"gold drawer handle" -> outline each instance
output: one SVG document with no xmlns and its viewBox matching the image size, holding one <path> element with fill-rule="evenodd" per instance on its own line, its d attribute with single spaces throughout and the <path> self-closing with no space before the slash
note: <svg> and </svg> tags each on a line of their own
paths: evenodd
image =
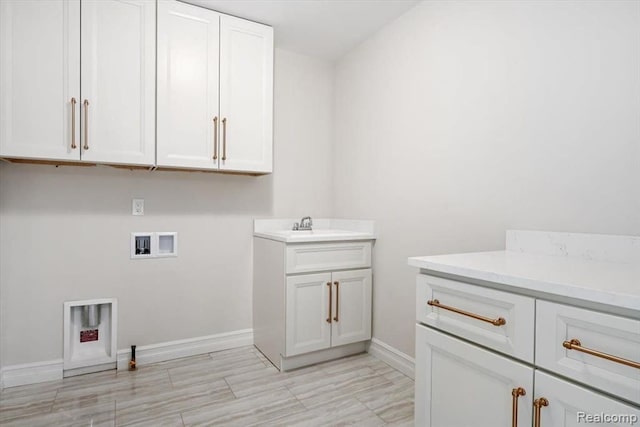
<svg viewBox="0 0 640 427">
<path fill-rule="evenodd" d="M 75 122 L 76 124 L 75 117 L 75 110 L 77 102 L 74 96 L 71 99 L 71 149 L 76 149 L 77 147 L 75 139 L 75 129 L 76 127 Z"/>
<path fill-rule="evenodd" d="M 88 137 L 88 112 L 89 102 L 86 98 L 83 103 L 84 105 L 84 143 L 83 150 L 89 150 Z"/>
<path fill-rule="evenodd" d="M 214 151 L 213 160 L 217 160 L 218 156 L 218 118 L 216 115 L 213 119 L 214 131 Z"/>
<path fill-rule="evenodd" d="M 489 323 L 495 326 L 501 326 L 506 324 L 506 320 L 504 318 L 500 317 L 496 319 L 493 319 L 456 308 L 449 306 L 441 304 L 436 298 L 432 300 L 428 300 L 427 303 L 428 305 L 433 306 L 454 312 L 463 315 L 479 320 Z"/>
<path fill-rule="evenodd" d="M 339 320 L 339 283 L 338 281 L 334 281 L 334 283 L 336 286 L 336 313 L 333 319 L 334 321 L 338 322 Z"/>
<path fill-rule="evenodd" d="M 541 411 L 542 407 L 546 407 L 549 406 L 549 402 L 546 398 L 542 397 L 538 399 L 535 399 L 533 405 L 535 409 L 534 418 L 534 427 L 540 427 L 541 419 Z"/>
<path fill-rule="evenodd" d="M 517 427 L 518 419 L 518 398 L 521 396 L 525 396 L 526 392 L 524 388 L 520 387 L 512 389 L 512 427 Z"/>
<path fill-rule="evenodd" d="M 622 358 L 595 350 L 584 347 L 581 346 L 581 342 L 577 339 L 572 339 L 569 341 L 564 341 L 562 346 L 569 350 L 574 350 L 598 357 L 618 363 L 632 367 L 640 370 L 640 363 L 630 360 Z"/>
<path fill-rule="evenodd" d="M 329 288 L 329 300 L 328 307 L 329 305 L 328 311 L 328 315 L 327 320 L 326 318 L 327 323 L 332 323 L 332 284 L 331 282 L 327 282 L 326 284 Z"/>
<path fill-rule="evenodd" d="M 226 161 L 227 157 L 227 139 L 226 135 L 227 131 L 227 118 L 223 118 L 222 120 L 223 136 L 223 151 L 221 160 Z"/>
</svg>

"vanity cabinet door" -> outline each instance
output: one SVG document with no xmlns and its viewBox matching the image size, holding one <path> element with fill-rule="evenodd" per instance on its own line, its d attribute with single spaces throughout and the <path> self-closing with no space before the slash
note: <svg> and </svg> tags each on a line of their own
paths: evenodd
<svg viewBox="0 0 640 427">
<path fill-rule="evenodd" d="M 507 427 L 512 425 L 513 390 L 521 387 L 526 393 L 515 398 L 517 409 L 517 426 L 531 426 L 533 386 L 533 369 L 523 364 L 467 343 L 424 326 L 418 324 L 416 328 L 415 415 L 415 425 L 423 427 L 455 427 L 486 426 Z"/>
<path fill-rule="evenodd" d="M 297 276 L 289 276 L 286 280 L 286 309 L 285 332 L 286 339 L 285 352 L 287 357 L 331 347 L 331 300 L 333 287 L 331 273 L 322 273 Z"/>
<path fill-rule="evenodd" d="M 371 269 L 338 272 L 332 273 L 333 291 L 333 298 L 331 346 L 338 346 L 367 340 L 371 339 L 372 280 Z"/>
<path fill-rule="evenodd" d="M 47 1 L 1 0 L 0 8 L 0 156 L 50 160 L 80 160 L 79 140 L 80 80 L 80 0 L 53 0 Z"/>
</svg>

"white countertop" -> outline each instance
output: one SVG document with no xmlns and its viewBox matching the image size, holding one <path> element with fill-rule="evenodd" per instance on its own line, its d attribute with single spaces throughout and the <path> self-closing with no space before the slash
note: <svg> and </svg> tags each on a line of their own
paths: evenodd
<svg viewBox="0 0 640 427">
<path fill-rule="evenodd" d="M 582 250 L 579 256 L 574 256 L 570 253 L 548 255 L 528 252 L 530 247 L 513 247 L 514 235 L 507 236 L 508 248 L 504 251 L 483 252 L 417 257 L 411 257 L 408 261 L 409 265 L 427 270 L 505 285 L 521 291 L 531 291 L 624 308 L 640 312 L 640 262 L 627 252 L 618 260 L 611 260 L 613 251 L 608 252 L 608 260 L 594 256 L 595 250 Z M 546 233 L 547 237 L 551 235 L 558 241 L 560 233 Z M 619 236 L 610 236 L 609 242 L 619 240 Z M 602 236 L 597 237 L 601 240 L 597 243 L 596 248 L 602 247 Z M 635 246 L 637 237 L 629 236 Z M 556 247 L 563 247 L 564 243 L 558 243 Z M 513 242 L 509 248 L 510 238 Z M 540 248 L 539 241 L 536 249 Z"/>
<path fill-rule="evenodd" d="M 300 220 L 288 219 L 258 219 L 254 221 L 254 231 L 253 236 L 287 243 L 299 243 L 364 240 L 372 240 L 376 239 L 373 221 L 363 220 L 327 219 L 313 219 L 313 230 L 292 230 L 293 223 Z"/>
</svg>

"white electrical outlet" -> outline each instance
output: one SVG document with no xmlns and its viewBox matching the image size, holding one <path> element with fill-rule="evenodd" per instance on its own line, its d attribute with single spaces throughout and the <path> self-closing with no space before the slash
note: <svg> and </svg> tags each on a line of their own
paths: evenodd
<svg viewBox="0 0 640 427">
<path fill-rule="evenodd" d="M 144 199 L 133 199 L 132 204 L 132 215 L 137 216 L 145 215 L 144 214 Z"/>
</svg>

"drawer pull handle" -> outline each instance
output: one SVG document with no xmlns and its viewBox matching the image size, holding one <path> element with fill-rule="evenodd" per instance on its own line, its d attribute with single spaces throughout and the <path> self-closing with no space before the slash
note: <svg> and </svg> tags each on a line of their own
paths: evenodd
<svg viewBox="0 0 640 427">
<path fill-rule="evenodd" d="M 75 129 L 76 127 L 75 122 L 76 124 L 75 117 L 75 110 L 77 102 L 74 96 L 71 99 L 71 149 L 76 149 L 77 147 L 75 137 Z"/>
<path fill-rule="evenodd" d="M 630 360 L 619 357 L 581 346 L 581 342 L 577 339 L 572 339 L 569 341 L 564 341 L 562 346 L 569 350 L 574 350 L 598 357 L 618 363 L 623 364 L 640 370 L 640 363 Z"/>
<path fill-rule="evenodd" d="M 227 139 L 226 135 L 227 131 L 227 118 L 223 118 L 222 120 L 223 136 L 223 152 L 221 160 L 225 161 L 227 158 Z"/>
<path fill-rule="evenodd" d="M 495 326 L 501 326 L 506 324 L 506 320 L 501 317 L 494 319 L 468 312 L 460 309 L 445 305 L 441 304 L 436 298 L 432 300 L 428 300 L 427 303 L 428 305 L 433 306 L 454 312 L 463 315 L 479 320 L 489 323 Z"/>
<path fill-rule="evenodd" d="M 334 283 L 336 286 L 336 314 L 333 319 L 334 321 L 338 322 L 339 320 L 339 283 L 340 282 L 336 281 Z"/>
<path fill-rule="evenodd" d="M 542 397 L 538 399 L 535 399 L 533 405 L 535 409 L 534 418 L 534 427 L 540 427 L 541 419 L 541 411 L 542 407 L 544 407 L 549 406 L 549 402 L 546 398 Z"/>
<path fill-rule="evenodd" d="M 89 150 L 88 135 L 88 116 L 89 102 L 86 98 L 83 103 L 84 107 L 84 143 L 83 150 Z"/>
<path fill-rule="evenodd" d="M 214 151 L 213 160 L 217 160 L 218 156 L 218 118 L 216 115 L 213 119 L 214 131 Z"/>
<path fill-rule="evenodd" d="M 518 419 L 518 397 L 526 395 L 525 388 L 519 387 L 512 389 L 512 427 L 517 427 Z"/>
<path fill-rule="evenodd" d="M 332 323 L 332 284 L 331 282 L 327 282 L 326 284 L 329 288 L 329 292 L 328 315 L 327 320 L 326 318 L 327 323 Z"/>
</svg>

